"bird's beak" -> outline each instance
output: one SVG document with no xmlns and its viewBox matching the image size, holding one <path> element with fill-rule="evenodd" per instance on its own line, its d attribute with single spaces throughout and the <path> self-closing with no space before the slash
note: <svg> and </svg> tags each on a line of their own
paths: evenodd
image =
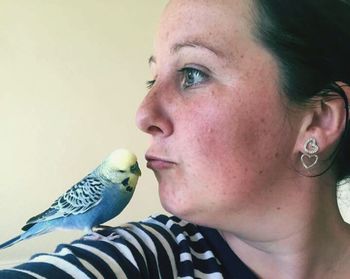
<svg viewBox="0 0 350 279">
<path fill-rule="evenodd" d="M 130 169 L 131 173 L 132 173 L 138 176 L 141 176 L 141 171 L 137 162 L 132 166 L 131 167 Z"/>
</svg>

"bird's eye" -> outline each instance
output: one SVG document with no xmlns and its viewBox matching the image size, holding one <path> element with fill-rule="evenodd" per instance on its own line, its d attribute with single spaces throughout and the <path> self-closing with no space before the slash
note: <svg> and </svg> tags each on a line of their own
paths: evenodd
<svg viewBox="0 0 350 279">
<path fill-rule="evenodd" d="M 123 173 L 127 172 L 124 170 L 119 170 L 118 172 Z"/>
<path fill-rule="evenodd" d="M 129 186 L 129 178 L 127 178 L 122 181 L 122 185 L 126 186 L 125 187 Z"/>
</svg>

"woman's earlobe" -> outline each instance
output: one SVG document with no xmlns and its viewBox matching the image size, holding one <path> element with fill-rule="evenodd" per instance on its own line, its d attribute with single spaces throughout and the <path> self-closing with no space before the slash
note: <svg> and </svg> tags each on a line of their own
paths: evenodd
<svg viewBox="0 0 350 279">
<path fill-rule="evenodd" d="M 318 171 L 327 168 L 326 163 L 336 149 L 340 139 L 344 131 L 346 114 L 344 107 L 344 101 L 339 97 L 326 100 L 315 100 L 313 105 L 311 105 L 307 113 L 302 118 L 298 137 L 297 137 L 294 151 L 296 158 L 296 163 L 302 168 L 298 168 L 303 173 L 305 171 L 318 173 Z"/>
</svg>

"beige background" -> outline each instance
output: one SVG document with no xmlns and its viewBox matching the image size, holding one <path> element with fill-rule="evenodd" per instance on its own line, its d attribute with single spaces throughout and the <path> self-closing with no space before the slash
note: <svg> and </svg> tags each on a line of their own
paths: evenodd
<svg viewBox="0 0 350 279">
<path fill-rule="evenodd" d="M 143 173 L 133 200 L 121 215 L 108 223 L 114 226 L 127 221 L 144 219 L 152 213 L 162 212 L 157 193 L 157 184 L 150 170 L 146 169 L 143 157 L 149 138 L 135 127 L 135 112 L 146 91 L 145 81 L 151 77 L 148 66 L 148 58 L 152 53 L 154 32 L 165 0 L 140 1 L 132 0 L 0 0 L 0 178 L 0 243 L 15 236 L 28 218 L 44 210 L 61 194 L 96 166 L 109 152 L 119 147 L 129 148 L 138 155 Z M 63 231 L 50 234 L 23 242 L 6 250 L 0 250 L 0 267 L 25 259 L 35 252 L 52 251 L 58 243 L 70 241 L 81 236 L 81 232 Z"/>
<path fill-rule="evenodd" d="M 143 219 L 155 212 L 162 212 L 157 193 L 157 184 L 150 170 L 145 168 L 144 153 L 147 147 L 148 137 L 136 129 L 134 118 L 136 109 L 146 92 L 145 81 L 150 78 L 147 60 L 151 54 L 154 32 L 162 9 L 167 0 L 140 1 L 136 0 L 0 0 L 0 178 L 1 201 L 0 206 L 0 243 L 15 236 L 28 218 L 47 208 L 57 197 L 91 170 L 111 151 L 119 147 L 127 147 L 138 155 L 143 173 L 133 200 L 122 214 L 107 224 L 117 225 L 126 221 Z M 8 249 L 0 251 L 0 267 L 14 264 L 27 258 L 35 252 L 52 251 L 58 243 L 71 241 L 81 236 L 81 232 L 56 232 L 23 242 Z M 349 192 L 342 192 L 342 206 L 347 206 Z M 349 219 L 348 214 L 344 209 L 344 217 Z"/>
</svg>

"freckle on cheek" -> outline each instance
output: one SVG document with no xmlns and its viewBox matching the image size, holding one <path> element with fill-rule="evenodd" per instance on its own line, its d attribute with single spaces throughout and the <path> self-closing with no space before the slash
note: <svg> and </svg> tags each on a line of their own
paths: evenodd
<svg viewBox="0 0 350 279">
<path fill-rule="evenodd" d="M 277 151 L 274 155 L 275 158 L 278 158 L 279 157 L 279 153 Z"/>
<path fill-rule="evenodd" d="M 261 170 L 259 171 L 259 175 L 263 174 L 263 172 L 265 171 Z"/>
</svg>

